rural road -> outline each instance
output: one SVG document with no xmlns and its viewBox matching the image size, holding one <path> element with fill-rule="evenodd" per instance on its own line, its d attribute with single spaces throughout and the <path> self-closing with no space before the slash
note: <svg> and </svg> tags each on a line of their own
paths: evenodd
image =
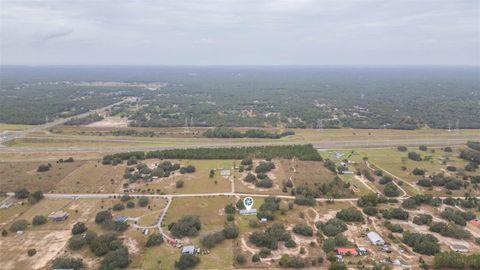
<svg viewBox="0 0 480 270">
<path fill-rule="evenodd" d="M 241 193 L 236 193 L 226 192 L 224 193 L 209 193 L 187 194 L 164 194 L 166 195 L 158 194 L 132 194 L 134 193 L 127 194 L 133 197 L 138 197 L 145 196 L 151 198 L 165 198 L 169 199 L 191 197 L 204 197 L 227 196 L 239 196 L 262 197 L 267 197 L 272 196 L 283 199 L 295 199 L 295 196 L 281 195 L 263 194 Z M 117 197 L 121 197 L 127 193 L 106 193 L 98 194 L 100 193 L 84 194 L 74 194 L 52 193 L 44 193 L 45 198 L 54 199 L 103 199 Z M 342 198 L 338 199 L 322 198 L 317 198 L 316 201 L 321 202 L 331 201 L 340 202 L 354 202 L 358 200 L 358 198 Z M 401 201 L 409 197 L 399 197 L 395 198 Z M 13 196 L 14 195 L 13 191 L 6 194 L 9 196 Z M 450 197 L 453 198 L 459 198 L 463 199 L 465 197 Z M 444 199 L 448 197 L 438 197 Z M 476 197 L 474 198 L 480 199 L 480 197 Z"/>
</svg>

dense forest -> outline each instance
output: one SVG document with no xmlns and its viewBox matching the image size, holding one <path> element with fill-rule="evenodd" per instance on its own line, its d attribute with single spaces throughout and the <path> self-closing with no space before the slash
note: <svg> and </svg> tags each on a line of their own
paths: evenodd
<svg viewBox="0 0 480 270">
<path fill-rule="evenodd" d="M 41 123 L 48 117 L 72 115 L 112 103 L 123 96 L 136 96 L 141 98 L 137 105 L 139 109 L 131 110 L 121 106 L 114 111 L 122 113 L 131 120 L 131 126 L 146 127 L 174 127 L 186 125 L 208 127 L 222 126 L 229 127 L 266 127 L 273 126 L 289 128 L 337 128 L 341 127 L 411 129 L 427 126 L 434 128 L 480 128 L 480 71 L 478 67 L 114 67 L 38 67 L 34 68 L 5 66 L 1 68 L 0 109 L 0 122 L 15 123 Z M 80 86 L 70 82 L 92 81 L 163 82 L 167 86 L 152 91 L 139 87 L 104 87 Z"/>
<path fill-rule="evenodd" d="M 67 83 L 58 83 L 14 84 L 6 84 L 2 82 L 0 86 L 0 123 L 21 124 L 41 124 L 58 118 L 74 116 L 95 109 L 107 106 L 120 101 L 125 97 L 137 96 L 139 90 L 135 89 L 112 87 L 95 87 L 77 86 Z M 88 123 L 93 118 L 83 119 L 79 118 L 67 123 L 72 125 Z"/>
</svg>

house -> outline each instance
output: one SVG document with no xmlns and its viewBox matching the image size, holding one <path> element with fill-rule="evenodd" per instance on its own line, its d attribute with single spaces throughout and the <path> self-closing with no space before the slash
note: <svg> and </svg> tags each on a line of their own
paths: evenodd
<svg viewBox="0 0 480 270">
<path fill-rule="evenodd" d="M 341 247 L 340 248 L 336 248 L 335 250 L 337 254 L 337 255 L 346 256 L 355 256 L 359 255 L 357 249 L 353 248 Z"/>
<path fill-rule="evenodd" d="M 375 245 L 379 245 L 381 246 L 385 245 L 385 241 L 383 239 L 378 233 L 374 232 L 369 232 L 367 235 L 367 236 L 371 243 Z"/>
<path fill-rule="evenodd" d="M 251 209 L 249 210 L 245 209 L 241 209 L 240 211 L 239 209 L 239 214 L 242 215 L 256 215 L 257 213 L 257 209 Z"/>
<path fill-rule="evenodd" d="M 0 206 L 1 209 L 5 209 L 9 208 L 14 204 L 10 202 L 6 202 L 4 203 Z"/>
<path fill-rule="evenodd" d="M 61 211 L 56 211 L 58 212 L 53 212 L 47 217 L 51 219 L 51 220 L 59 222 L 60 221 L 64 221 L 68 218 L 69 214 L 67 212 Z"/>
<path fill-rule="evenodd" d="M 192 254 L 192 255 L 200 251 L 198 250 L 200 249 L 195 248 L 195 246 L 191 245 L 190 246 L 186 246 L 182 248 L 182 253 L 185 254 Z"/>
<path fill-rule="evenodd" d="M 450 247 L 453 251 L 462 253 L 466 253 L 469 252 L 469 248 L 467 246 L 459 244 L 451 244 Z"/>
<path fill-rule="evenodd" d="M 117 216 L 119 217 L 115 217 L 114 220 L 115 222 L 124 223 L 128 221 L 129 217 L 127 216 Z"/>
</svg>

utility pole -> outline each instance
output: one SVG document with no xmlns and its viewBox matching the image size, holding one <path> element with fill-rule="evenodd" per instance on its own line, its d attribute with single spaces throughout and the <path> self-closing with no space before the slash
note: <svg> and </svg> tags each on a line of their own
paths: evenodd
<svg viewBox="0 0 480 270">
<path fill-rule="evenodd" d="M 189 129 L 188 126 L 188 117 L 185 117 L 185 122 L 184 133 L 187 134 L 189 130 L 187 129 Z"/>
</svg>

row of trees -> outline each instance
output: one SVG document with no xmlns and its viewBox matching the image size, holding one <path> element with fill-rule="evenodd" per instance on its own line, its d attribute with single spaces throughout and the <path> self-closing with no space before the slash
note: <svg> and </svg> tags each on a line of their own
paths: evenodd
<svg viewBox="0 0 480 270">
<path fill-rule="evenodd" d="M 262 138 L 277 139 L 296 134 L 292 131 L 288 131 L 280 133 L 274 132 L 269 132 L 265 130 L 257 129 L 251 129 L 244 132 L 238 131 L 234 129 L 225 127 L 218 127 L 205 131 L 202 135 L 208 138 Z"/>
<path fill-rule="evenodd" d="M 442 252 L 435 254 L 433 262 L 434 267 L 437 268 L 462 269 L 480 269 L 480 254 L 465 255 L 457 252 L 449 251 L 451 252 Z"/>
<path fill-rule="evenodd" d="M 39 190 L 32 193 L 25 188 L 23 188 L 25 187 L 17 189 L 14 193 L 14 197 L 18 199 L 28 199 L 28 201 L 30 204 L 34 204 L 43 199 L 45 197 L 44 196 L 43 192 Z"/>
<path fill-rule="evenodd" d="M 317 150 L 310 144 L 304 145 L 294 145 L 272 146 L 244 147 L 218 148 L 200 148 L 165 150 L 145 152 L 127 152 L 104 156 L 102 164 L 112 164 L 119 160 L 127 160 L 134 156 L 138 160 L 142 160 L 147 158 L 168 159 L 235 159 L 256 158 L 260 159 L 283 158 L 290 159 L 294 157 L 298 158 L 301 160 L 311 160 L 318 161 L 322 159 Z"/>
</svg>

